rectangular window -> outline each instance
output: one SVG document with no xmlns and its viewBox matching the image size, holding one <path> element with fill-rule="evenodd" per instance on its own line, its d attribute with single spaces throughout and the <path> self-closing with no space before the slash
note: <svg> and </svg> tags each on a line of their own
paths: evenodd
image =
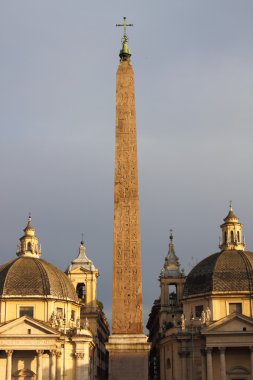
<svg viewBox="0 0 253 380">
<path fill-rule="evenodd" d="M 236 312 L 242 314 L 242 303 L 229 303 L 229 314 Z"/>
<path fill-rule="evenodd" d="M 63 308 L 61 308 L 57 307 L 56 312 L 56 317 L 59 318 L 63 318 Z"/>
<path fill-rule="evenodd" d="M 75 321 L 75 311 L 73 310 L 71 310 L 71 320 L 74 321 Z"/>
<path fill-rule="evenodd" d="M 198 305 L 196 306 L 195 307 L 195 318 L 201 318 L 201 314 L 203 310 L 203 305 Z"/>
<path fill-rule="evenodd" d="M 32 317 L 33 319 L 34 313 L 34 307 L 30 306 L 20 306 L 19 309 L 19 317 L 26 316 Z"/>
</svg>

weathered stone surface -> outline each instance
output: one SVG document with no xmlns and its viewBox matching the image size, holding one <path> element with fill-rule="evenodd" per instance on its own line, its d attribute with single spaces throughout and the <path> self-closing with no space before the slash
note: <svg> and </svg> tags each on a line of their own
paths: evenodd
<svg viewBox="0 0 253 380">
<path fill-rule="evenodd" d="M 139 205 L 138 182 L 137 147 L 136 128 L 135 94 L 134 87 L 134 73 L 130 61 L 122 61 L 119 65 L 117 73 L 116 96 L 116 139 L 115 162 L 114 210 L 114 253 L 113 286 L 112 329 L 112 334 L 143 334 L 142 280 L 141 263 L 140 220 Z"/>
<path fill-rule="evenodd" d="M 147 336 L 140 334 L 129 334 L 125 335 L 121 334 L 119 335 L 113 335 L 109 338 L 109 342 L 107 344 L 107 350 L 108 348 L 110 353 L 109 358 L 109 380 L 119 380 L 148 379 L 148 356 L 150 345 L 147 341 Z"/>
</svg>

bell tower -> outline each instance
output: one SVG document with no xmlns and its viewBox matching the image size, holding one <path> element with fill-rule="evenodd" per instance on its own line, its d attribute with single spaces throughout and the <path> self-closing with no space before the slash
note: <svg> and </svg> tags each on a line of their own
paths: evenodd
<svg viewBox="0 0 253 380">
<path fill-rule="evenodd" d="M 80 304 L 88 310 L 92 311 L 96 310 L 97 306 L 97 282 L 99 274 L 98 269 L 94 265 L 92 261 L 87 257 L 86 252 L 86 248 L 83 239 L 81 240 L 79 248 L 78 255 L 71 263 L 67 268 L 66 272 L 73 284 L 77 294 Z"/>
<path fill-rule="evenodd" d="M 161 288 L 161 314 L 165 313 L 166 319 L 161 318 L 161 321 L 172 322 L 173 318 L 177 315 L 181 315 L 183 311 L 182 306 L 183 290 L 185 281 L 185 277 L 184 270 L 180 270 L 180 264 L 179 259 L 176 255 L 174 246 L 172 229 L 170 235 L 170 240 L 169 244 L 168 253 L 165 259 L 164 265 L 161 271 L 159 280 Z M 172 320 L 168 320 L 167 316 L 171 314 Z"/>
</svg>

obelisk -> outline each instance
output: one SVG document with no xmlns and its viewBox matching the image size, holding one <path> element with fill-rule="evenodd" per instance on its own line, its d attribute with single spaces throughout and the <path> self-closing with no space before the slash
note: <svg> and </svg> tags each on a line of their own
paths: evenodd
<svg viewBox="0 0 253 380">
<path fill-rule="evenodd" d="M 109 380 L 130 380 L 139 379 L 143 380 L 148 378 L 148 354 L 150 346 L 144 333 L 143 324 L 142 281 L 139 202 L 138 181 L 137 152 L 136 121 L 134 77 L 134 73 L 130 59 L 131 55 L 128 45 L 128 39 L 126 33 L 126 19 L 125 17 L 123 22 L 124 32 L 122 40 L 122 48 L 120 52 L 120 62 L 118 67 L 116 83 L 116 133 L 115 156 L 114 201 L 114 243 L 113 266 L 113 292 L 112 315 L 112 334 L 107 345 L 109 353 Z"/>
</svg>

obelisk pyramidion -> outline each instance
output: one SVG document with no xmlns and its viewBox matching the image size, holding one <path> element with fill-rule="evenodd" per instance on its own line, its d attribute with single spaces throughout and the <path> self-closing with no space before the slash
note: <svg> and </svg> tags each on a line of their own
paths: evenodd
<svg viewBox="0 0 253 380">
<path fill-rule="evenodd" d="M 148 354 L 150 346 L 144 333 L 143 322 L 142 281 L 139 202 L 138 181 L 137 148 L 134 73 L 130 59 L 131 55 L 126 34 L 126 27 L 131 25 L 126 25 L 126 17 L 123 21 L 124 32 L 122 40 L 122 48 L 119 55 L 120 61 L 117 73 L 116 90 L 116 133 L 115 156 L 114 201 L 114 244 L 113 267 L 113 292 L 112 315 L 112 334 L 107 345 L 109 353 L 109 380 L 148 379 Z"/>
</svg>

